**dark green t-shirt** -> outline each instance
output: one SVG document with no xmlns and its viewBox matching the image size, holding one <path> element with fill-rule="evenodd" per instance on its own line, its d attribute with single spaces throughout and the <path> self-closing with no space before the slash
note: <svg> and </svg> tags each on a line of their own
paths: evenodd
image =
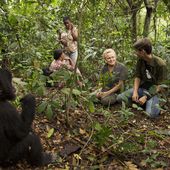
<svg viewBox="0 0 170 170">
<path fill-rule="evenodd" d="M 106 63 L 102 69 L 100 77 L 101 79 L 100 78 L 102 85 L 103 86 L 101 87 L 110 89 L 112 88 L 116 85 L 115 84 L 119 82 L 119 80 L 126 80 L 128 77 L 128 72 L 126 66 L 121 63 L 117 62 L 112 72 L 109 72 L 108 66 Z"/>
<path fill-rule="evenodd" d="M 152 60 L 149 64 L 145 61 L 143 59 L 139 59 L 137 62 L 136 68 L 136 72 L 135 76 L 139 78 L 140 78 L 141 82 L 140 87 L 147 89 L 154 85 L 158 85 L 162 83 L 166 78 L 167 72 L 166 64 L 165 61 L 158 57 L 154 56 L 153 56 Z"/>
</svg>

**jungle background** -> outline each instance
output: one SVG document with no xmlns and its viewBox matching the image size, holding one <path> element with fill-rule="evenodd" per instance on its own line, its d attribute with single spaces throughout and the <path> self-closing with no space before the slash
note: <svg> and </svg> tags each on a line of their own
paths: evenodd
<svg viewBox="0 0 170 170">
<path fill-rule="evenodd" d="M 19 99 L 24 95 L 31 92 L 36 96 L 37 102 L 37 112 L 33 127 L 38 135 L 40 135 L 44 150 L 55 153 L 57 158 L 55 163 L 46 167 L 36 168 L 32 168 L 24 162 L 20 162 L 14 167 L 8 169 L 92 169 L 139 170 L 161 169 L 170 170 L 170 164 L 170 88 L 169 90 L 170 79 L 170 1 L 166 0 L 55 0 L 0 0 L 0 58 L 2 66 L 10 68 L 14 76 L 13 82 L 17 91 L 17 97 L 13 104 L 20 109 Z M 99 74 L 104 62 L 102 58 L 102 52 L 107 48 L 111 48 L 115 49 L 119 61 L 124 63 L 128 67 L 129 77 L 126 83 L 126 88 L 132 87 L 133 79 L 134 66 L 136 62 L 132 46 L 135 41 L 142 37 L 149 37 L 153 43 L 153 53 L 167 61 L 168 77 L 166 84 L 167 88 L 167 93 L 163 95 L 161 110 L 161 115 L 156 119 L 150 119 L 142 109 L 134 104 L 129 108 L 125 104 L 105 107 L 95 102 L 95 98 L 91 94 L 98 85 Z M 79 53 L 77 66 L 79 67 L 83 76 L 84 87 L 80 88 L 75 82 L 76 77 L 74 73 L 67 71 L 62 71 L 54 75 L 54 81 L 42 75 L 42 68 L 48 66 L 53 59 L 53 53 L 54 49 L 61 48 L 57 38 L 57 29 L 64 29 L 62 18 L 69 15 L 73 23 L 77 26 L 79 31 L 78 48 Z M 55 80 L 60 80 L 65 81 L 65 88 L 59 89 L 55 86 L 50 88 L 46 87 L 46 81 L 56 84 Z"/>
</svg>

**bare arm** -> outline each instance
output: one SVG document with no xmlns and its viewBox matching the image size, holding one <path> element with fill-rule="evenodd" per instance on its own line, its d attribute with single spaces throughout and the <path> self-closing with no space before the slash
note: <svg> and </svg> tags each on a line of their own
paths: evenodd
<svg viewBox="0 0 170 170">
<path fill-rule="evenodd" d="M 62 45 L 67 46 L 67 41 L 65 39 L 61 38 L 61 35 L 59 38 L 59 43 L 60 41 Z"/>
<path fill-rule="evenodd" d="M 77 41 L 78 37 L 78 30 L 74 27 L 73 26 L 71 30 L 71 34 L 72 36 L 74 41 Z"/>
<path fill-rule="evenodd" d="M 140 78 L 136 77 L 134 81 L 134 83 L 133 90 L 134 88 L 132 99 L 133 101 L 137 102 L 139 97 L 138 92 L 139 86 L 141 81 Z"/>
<path fill-rule="evenodd" d="M 67 41 L 66 40 L 62 35 L 62 34 L 61 30 L 56 31 L 58 32 L 58 40 L 62 45 L 67 46 Z"/>
</svg>

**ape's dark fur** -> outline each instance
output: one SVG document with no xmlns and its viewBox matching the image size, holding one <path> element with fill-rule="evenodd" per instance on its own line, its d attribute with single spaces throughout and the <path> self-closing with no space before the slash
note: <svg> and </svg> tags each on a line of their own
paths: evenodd
<svg viewBox="0 0 170 170">
<path fill-rule="evenodd" d="M 37 137 L 34 133 L 30 131 L 32 122 L 34 118 L 35 108 L 35 100 L 34 96 L 30 95 L 26 95 L 21 101 L 22 109 L 22 113 L 19 115 L 18 111 L 7 101 L 15 98 L 15 93 L 14 89 L 12 85 L 12 76 L 9 71 L 4 69 L 0 69 L 0 166 L 6 166 L 17 163 L 19 160 L 26 159 L 28 163 L 32 165 L 39 166 L 44 165 L 50 163 L 51 159 L 51 155 L 49 154 L 43 153 L 41 144 L 38 135 Z"/>
</svg>

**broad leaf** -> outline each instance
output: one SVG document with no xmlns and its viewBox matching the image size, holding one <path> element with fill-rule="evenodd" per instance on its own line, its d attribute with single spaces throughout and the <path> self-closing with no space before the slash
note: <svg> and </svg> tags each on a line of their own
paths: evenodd
<svg viewBox="0 0 170 170">
<path fill-rule="evenodd" d="M 72 93 L 75 95 L 80 95 L 81 93 L 82 92 L 76 89 L 73 89 Z"/>
<path fill-rule="evenodd" d="M 48 104 L 48 103 L 44 101 L 45 102 L 43 102 L 39 105 L 37 109 L 38 113 L 40 113 L 44 112 L 44 111 L 46 108 Z"/>
<path fill-rule="evenodd" d="M 69 95 L 70 92 L 70 88 L 64 88 L 60 91 L 63 93 L 67 95 Z"/>
<path fill-rule="evenodd" d="M 52 110 L 51 105 L 48 105 L 46 111 L 46 115 L 48 119 L 51 119 L 53 115 L 53 111 Z"/>
<path fill-rule="evenodd" d="M 89 111 L 92 113 L 96 112 L 95 111 L 95 107 L 93 102 L 91 100 L 89 103 Z"/>
<path fill-rule="evenodd" d="M 47 138 L 50 138 L 54 133 L 54 128 L 52 128 L 48 131 L 47 136 Z"/>
</svg>

